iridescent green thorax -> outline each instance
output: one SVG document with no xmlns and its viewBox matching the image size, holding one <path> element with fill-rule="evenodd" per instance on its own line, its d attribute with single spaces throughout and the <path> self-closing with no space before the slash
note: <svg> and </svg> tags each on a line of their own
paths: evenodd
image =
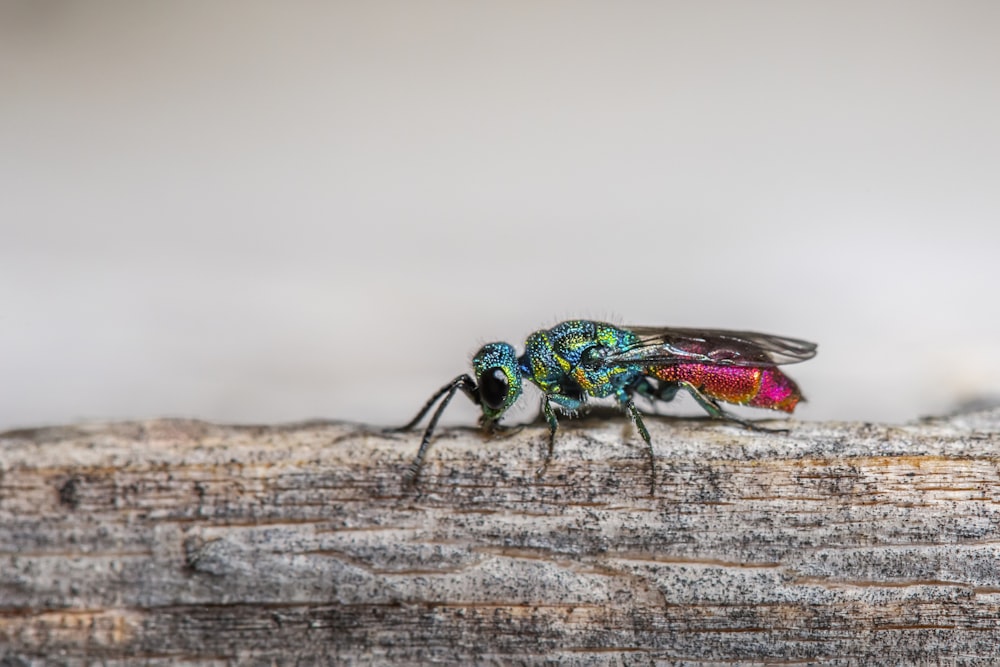
<svg viewBox="0 0 1000 667">
<path fill-rule="evenodd" d="M 637 342 L 637 337 L 630 332 L 604 323 L 582 320 L 573 320 L 558 325 L 552 329 L 537 331 L 527 338 L 525 354 L 520 359 L 521 372 L 553 400 L 567 407 L 575 408 L 589 396 L 603 398 L 617 393 L 641 374 L 640 367 L 602 366 L 601 361 L 608 354 L 621 351 Z"/>
</svg>

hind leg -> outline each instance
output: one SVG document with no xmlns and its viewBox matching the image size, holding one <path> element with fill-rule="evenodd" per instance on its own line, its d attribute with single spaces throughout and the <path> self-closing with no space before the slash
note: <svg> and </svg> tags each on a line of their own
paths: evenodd
<svg viewBox="0 0 1000 667">
<path fill-rule="evenodd" d="M 762 427 L 724 411 L 717 401 L 703 392 L 693 384 L 686 382 L 680 382 L 678 383 L 670 383 L 675 385 L 673 392 L 675 395 L 677 390 L 681 388 L 685 389 L 712 418 L 733 422 L 739 424 L 749 430 L 760 432 L 779 433 L 788 433 L 787 429 L 770 429 Z"/>
</svg>

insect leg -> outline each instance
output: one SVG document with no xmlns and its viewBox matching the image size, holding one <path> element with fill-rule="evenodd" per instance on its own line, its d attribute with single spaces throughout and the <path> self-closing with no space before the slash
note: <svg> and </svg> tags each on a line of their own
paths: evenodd
<svg viewBox="0 0 1000 667">
<path fill-rule="evenodd" d="M 556 433 L 558 426 L 558 422 L 548 396 L 544 395 L 542 401 L 542 412 L 549 426 L 549 433 L 547 451 L 545 459 L 542 466 L 536 470 L 536 477 L 543 476 L 554 454 L 554 442 Z"/>
<path fill-rule="evenodd" d="M 468 386 L 462 388 L 475 403 L 479 403 L 478 395 L 475 394 L 476 386 L 474 380 L 467 374 L 463 374 L 442 387 L 432 395 L 414 418 L 404 426 L 387 429 L 390 432 L 402 432 L 410 430 L 417 425 L 440 398 L 444 394 L 454 389 L 458 384 L 463 383 Z"/>
<path fill-rule="evenodd" d="M 414 483 L 421 470 L 425 456 L 438 421 L 447 406 L 455 394 L 460 389 L 467 394 L 474 403 L 480 403 L 474 380 L 468 374 L 463 374 L 438 391 L 410 423 L 398 430 L 407 430 L 420 421 L 438 399 L 443 395 L 444 397 L 431 419 L 424 433 L 417 455 L 404 474 L 404 483 L 409 484 Z"/>
<path fill-rule="evenodd" d="M 686 382 L 680 382 L 678 385 L 688 391 L 700 406 L 713 418 L 733 422 L 741 425 L 749 430 L 761 432 L 787 432 L 787 429 L 768 429 L 757 425 L 752 422 L 742 419 L 726 412 L 720 406 L 717 401 L 705 394 L 693 384 Z"/>
<path fill-rule="evenodd" d="M 665 402 L 669 402 L 673 400 L 680 388 L 680 385 L 676 382 L 661 382 L 656 396 L 658 400 Z"/>
<path fill-rule="evenodd" d="M 659 390 L 650 380 L 644 377 L 641 377 L 623 388 L 624 391 L 630 394 L 640 396 L 649 401 L 652 409 L 655 414 L 656 410 L 656 401 L 659 400 Z"/>
<path fill-rule="evenodd" d="M 655 456 L 651 442 L 651 438 L 639 412 L 630 396 L 626 396 L 624 405 L 647 447 L 647 451 L 650 465 L 650 489 L 651 495 L 655 495 L 656 473 Z"/>
</svg>

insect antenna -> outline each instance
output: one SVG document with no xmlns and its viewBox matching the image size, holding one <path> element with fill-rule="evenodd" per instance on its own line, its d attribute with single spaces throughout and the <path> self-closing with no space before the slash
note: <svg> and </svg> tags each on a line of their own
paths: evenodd
<svg viewBox="0 0 1000 667">
<path fill-rule="evenodd" d="M 462 390 L 474 403 L 479 404 L 480 400 L 475 381 L 467 373 L 459 376 L 436 392 L 413 419 L 407 425 L 393 430 L 402 431 L 409 430 L 418 424 L 441 397 L 445 396 L 433 414 L 423 436 L 416 456 L 404 474 L 404 482 L 411 485 L 418 477 L 422 467 L 424 459 L 436 426 L 442 414 L 458 390 Z"/>
</svg>

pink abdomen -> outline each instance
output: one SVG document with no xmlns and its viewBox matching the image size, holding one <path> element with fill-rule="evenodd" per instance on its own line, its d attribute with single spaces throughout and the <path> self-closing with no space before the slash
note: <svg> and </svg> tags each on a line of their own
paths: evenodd
<svg viewBox="0 0 1000 667">
<path fill-rule="evenodd" d="M 775 367 L 722 366 L 692 363 L 648 368 L 647 374 L 663 381 L 690 383 L 710 397 L 730 403 L 785 411 L 791 413 L 802 397 L 797 384 Z"/>
</svg>

